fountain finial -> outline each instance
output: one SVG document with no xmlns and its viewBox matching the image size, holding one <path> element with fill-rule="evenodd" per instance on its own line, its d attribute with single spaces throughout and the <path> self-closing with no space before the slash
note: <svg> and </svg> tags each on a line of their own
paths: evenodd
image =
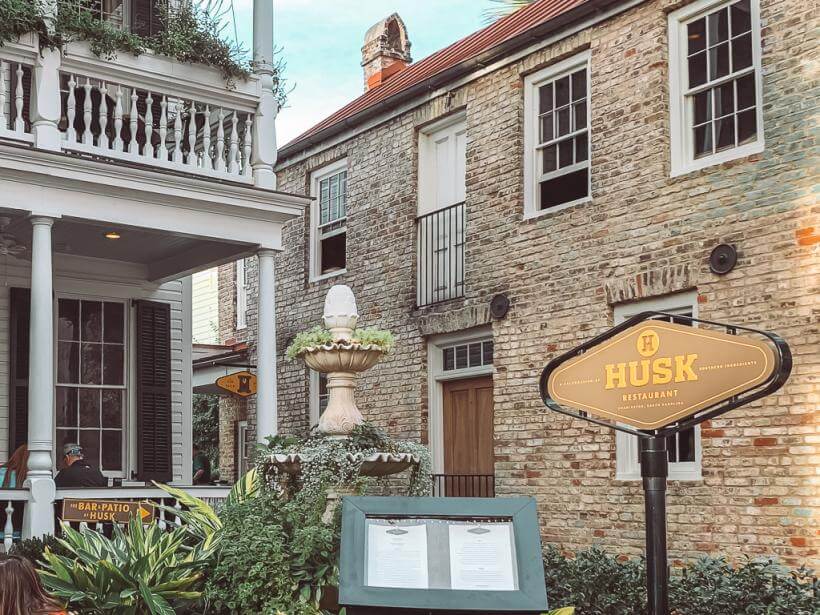
<svg viewBox="0 0 820 615">
<path fill-rule="evenodd" d="M 335 285 L 330 288 L 326 296 L 324 308 L 323 319 L 326 328 L 330 331 L 334 341 L 350 340 L 358 321 L 358 312 L 355 297 L 351 288 L 346 285 Z"/>
</svg>

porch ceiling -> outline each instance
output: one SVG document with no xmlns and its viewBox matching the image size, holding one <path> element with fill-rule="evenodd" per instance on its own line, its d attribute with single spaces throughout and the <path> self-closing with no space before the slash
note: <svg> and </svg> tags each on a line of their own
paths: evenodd
<svg viewBox="0 0 820 615">
<path fill-rule="evenodd" d="M 221 241 L 206 238 L 198 238 L 166 231 L 67 218 L 62 218 L 55 221 L 52 231 L 52 244 L 55 255 L 59 254 L 132 263 L 144 266 L 146 278 L 150 280 L 169 279 L 186 275 L 252 253 L 257 246 L 249 243 Z M 27 215 L 19 211 L 0 209 L 0 216 L 9 217 L 9 225 L 2 231 L 5 241 L 16 242 L 26 248 L 17 258 L 29 259 L 31 245 L 31 226 Z M 120 238 L 112 239 L 105 236 L 110 232 L 116 232 Z"/>
</svg>

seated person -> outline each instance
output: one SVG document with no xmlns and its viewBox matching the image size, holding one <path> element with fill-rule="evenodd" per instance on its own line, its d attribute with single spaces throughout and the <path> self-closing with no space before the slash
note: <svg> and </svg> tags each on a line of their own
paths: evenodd
<svg viewBox="0 0 820 615">
<path fill-rule="evenodd" d="M 21 488 L 27 476 L 27 466 L 29 454 L 27 447 L 24 443 L 16 449 L 9 459 L 7 463 L 0 466 L 0 486 L 4 489 L 8 489 Z"/>
<path fill-rule="evenodd" d="M 108 481 L 97 468 L 90 465 L 84 458 L 82 449 L 77 443 L 67 443 L 63 449 L 64 455 L 63 460 L 64 466 L 55 478 L 56 488 L 93 487 L 108 487 Z"/>
<path fill-rule="evenodd" d="M 207 456 L 200 448 L 198 444 L 194 442 L 192 451 L 193 453 L 193 485 L 207 485 L 211 484 L 212 478 L 212 470 L 210 461 Z"/>
</svg>

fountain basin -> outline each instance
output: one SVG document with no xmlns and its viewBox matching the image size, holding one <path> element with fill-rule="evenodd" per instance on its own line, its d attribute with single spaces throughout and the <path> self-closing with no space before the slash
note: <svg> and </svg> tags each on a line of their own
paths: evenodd
<svg viewBox="0 0 820 615">
<path fill-rule="evenodd" d="M 420 459 L 415 455 L 408 453 L 396 453 L 377 452 L 366 455 L 349 453 L 345 456 L 348 461 L 360 463 L 360 475 L 375 477 L 386 476 L 398 473 L 420 463 Z M 298 475 L 301 471 L 302 461 L 310 459 L 300 453 L 292 453 L 288 454 L 275 454 L 270 457 L 271 463 L 287 474 Z"/>
<path fill-rule="evenodd" d="M 366 371 L 375 365 L 385 352 L 374 346 L 344 341 L 307 348 L 299 355 L 305 362 L 309 368 L 321 373 L 341 372 L 356 373 Z"/>
</svg>

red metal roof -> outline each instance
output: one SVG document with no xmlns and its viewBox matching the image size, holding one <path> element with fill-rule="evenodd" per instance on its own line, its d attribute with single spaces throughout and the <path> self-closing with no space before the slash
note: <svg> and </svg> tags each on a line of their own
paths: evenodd
<svg viewBox="0 0 820 615">
<path fill-rule="evenodd" d="M 423 81 L 495 47 L 582 4 L 589 0 L 539 0 L 419 61 L 410 65 L 381 85 L 368 91 L 285 145 L 284 148 L 290 148 L 302 141 L 322 131 L 348 119 L 376 104 L 386 100 Z"/>
</svg>

